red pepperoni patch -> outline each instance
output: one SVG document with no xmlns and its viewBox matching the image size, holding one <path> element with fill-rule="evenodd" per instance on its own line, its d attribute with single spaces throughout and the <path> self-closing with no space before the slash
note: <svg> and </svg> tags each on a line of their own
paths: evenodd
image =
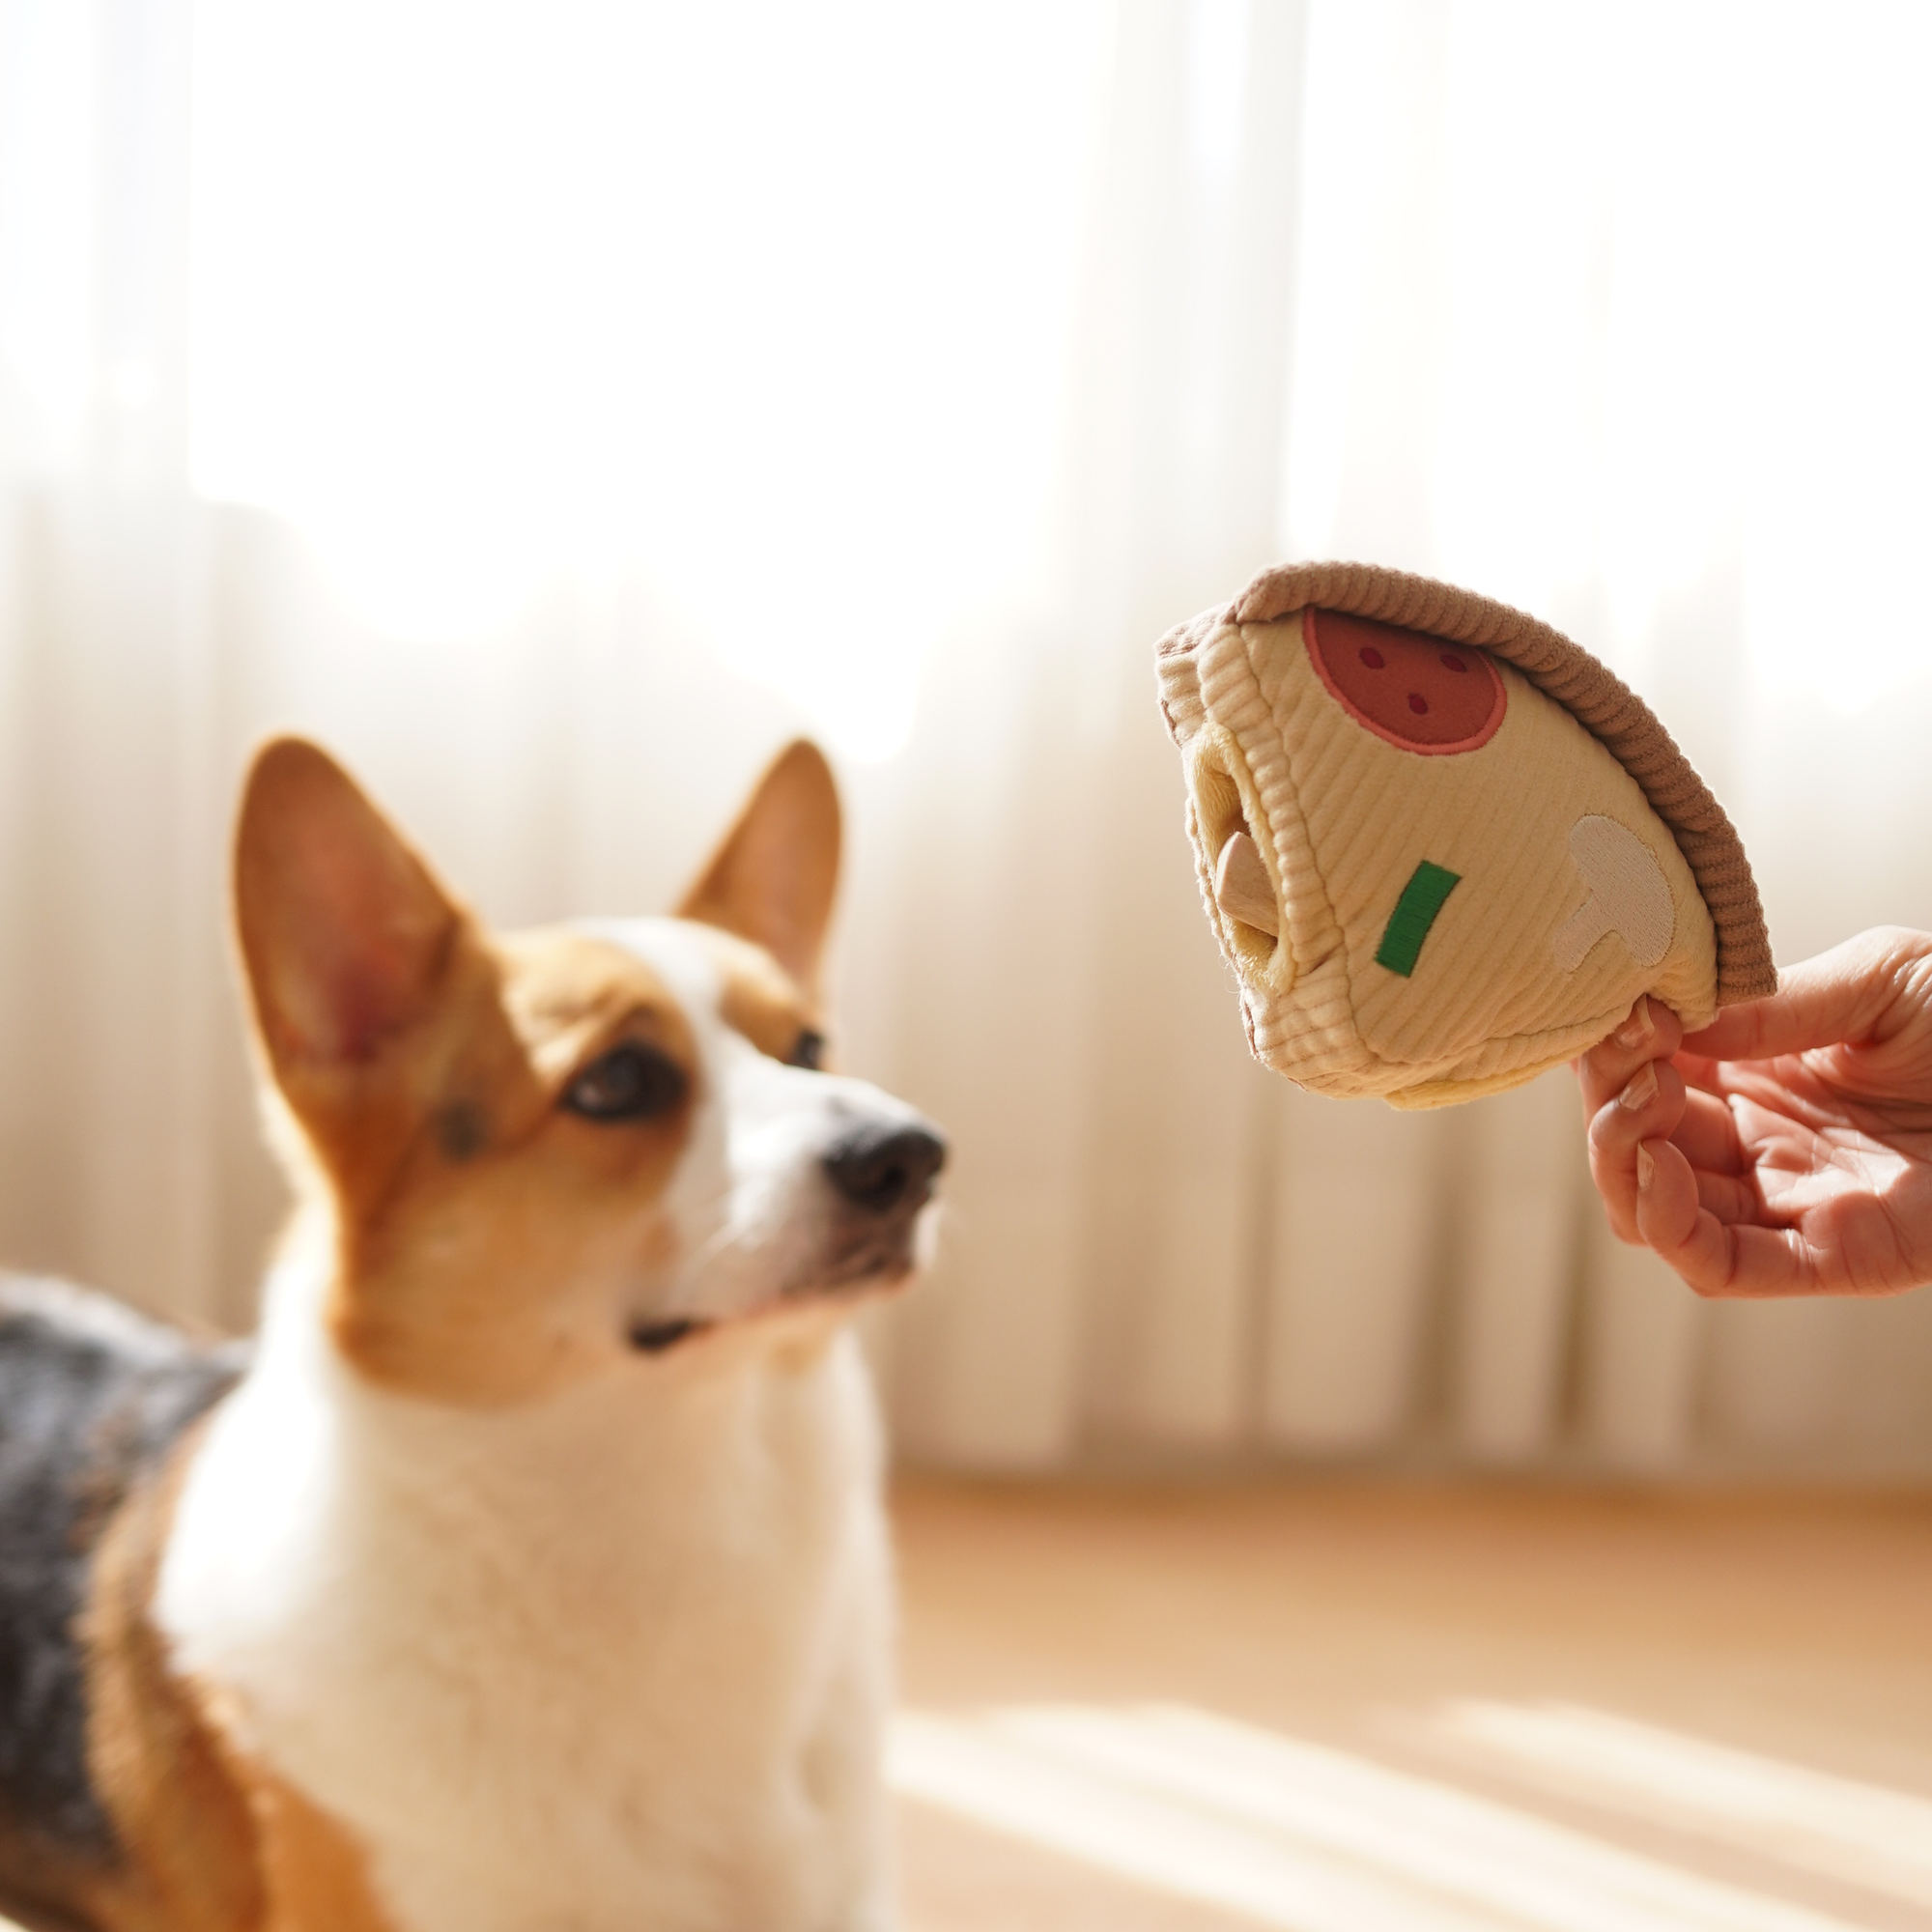
<svg viewBox="0 0 1932 1932">
<path fill-rule="evenodd" d="M 1355 721 L 1391 744 L 1428 755 L 1446 755 L 1475 750 L 1489 741 L 1502 722 L 1506 708 L 1506 690 L 1486 652 L 1465 646 L 1445 650 L 1441 639 L 1387 624 L 1311 607 L 1304 613 L 1303 633 L 1310 659 L 1328 691 Z"/>
</svg>

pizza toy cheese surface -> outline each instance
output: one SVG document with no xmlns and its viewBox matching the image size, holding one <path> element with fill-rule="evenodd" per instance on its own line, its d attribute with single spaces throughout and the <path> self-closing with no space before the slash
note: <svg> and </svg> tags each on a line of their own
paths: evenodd
<svg viewBox="0 0 1932 1932">
<path fill-rule="evenodd" d="M 1188 827 L 1208 916 L 1240 983 L 1243 1022 L 1255 1057 L 1305 1087 L 1338 1096 L 1379 1094 L 1400 1107 L 1439 1106 L 1516 1085 L 1603 1040 L 1643 993 L 1656 994 L 1694 1030 L 1724 1005 L 1774 991 L 1776 978 L 1751 870 L 1728 818 L 1649 709 L 1598 661 L 1547 625 L 1499 604 L 1428 580 L 1361 564 L 1299 564 L 1264 573 L 1234 600 L 1171 632 L 1157 647 L 1162 712 L 1186 765 Z"/>
</svg>

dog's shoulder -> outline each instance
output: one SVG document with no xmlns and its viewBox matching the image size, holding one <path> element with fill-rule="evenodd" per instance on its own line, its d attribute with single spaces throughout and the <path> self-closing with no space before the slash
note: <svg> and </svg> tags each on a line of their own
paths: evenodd
<svg viewBox="0 0 1932 1932">
<path fill-rule="evenodd" d="M 206 1346 L 99 1295 L 49 1280 L 0 1275 L 0 1838 L 57 1861 L 110 1862 L 116 1850 L 112 1826 L 89 1772 L 88 1688 L 82 1623 L 98 1544 L 122 1503 L 165 1458 L 186 1429 L 234 1386 L 245 1362 L 241 1348 Z"/>
</svg>

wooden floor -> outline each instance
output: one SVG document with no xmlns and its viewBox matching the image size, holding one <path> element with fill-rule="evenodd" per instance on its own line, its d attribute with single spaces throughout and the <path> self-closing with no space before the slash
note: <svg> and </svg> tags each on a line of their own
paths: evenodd
<svg viewBox="0 0 1932 1932">
<path fill-rule="evenodd" d="M 1245 1925 L 1433 1932 L 1438 1927 L 1723 1928 L 1723 1932 L 1932 1927 L 1932 1498 L 1904 1495 L 1678 1495 L 1335 1482 L 1138 1492 L 908 1483 L 896 1498 L 903 1596 L 902 1719 L 895 1754 L 908 1932 L 1205 1932 Z"/>
</svg>

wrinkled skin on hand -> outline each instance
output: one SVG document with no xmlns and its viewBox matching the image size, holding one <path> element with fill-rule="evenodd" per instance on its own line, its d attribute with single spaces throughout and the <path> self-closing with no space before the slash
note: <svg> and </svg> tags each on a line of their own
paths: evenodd
<svg viewBox="0 0 1932 1932">
<path fill-rule="evenodd" d="M 1687 1037 L 1669 1009 L 1642 999 L 1617 1034 L 1574 1064 L 1582 1091 L 1593 1177 L 1619 1237 L 1653 1249 L 1697 1293 L 1711 1296 L 1884 1295 L 1932 1282 L 1932 934 L 1887 926 L 1782 972 L 1776 995 L 1723 1010 L 1710 1027 Z"/>
</svg>

